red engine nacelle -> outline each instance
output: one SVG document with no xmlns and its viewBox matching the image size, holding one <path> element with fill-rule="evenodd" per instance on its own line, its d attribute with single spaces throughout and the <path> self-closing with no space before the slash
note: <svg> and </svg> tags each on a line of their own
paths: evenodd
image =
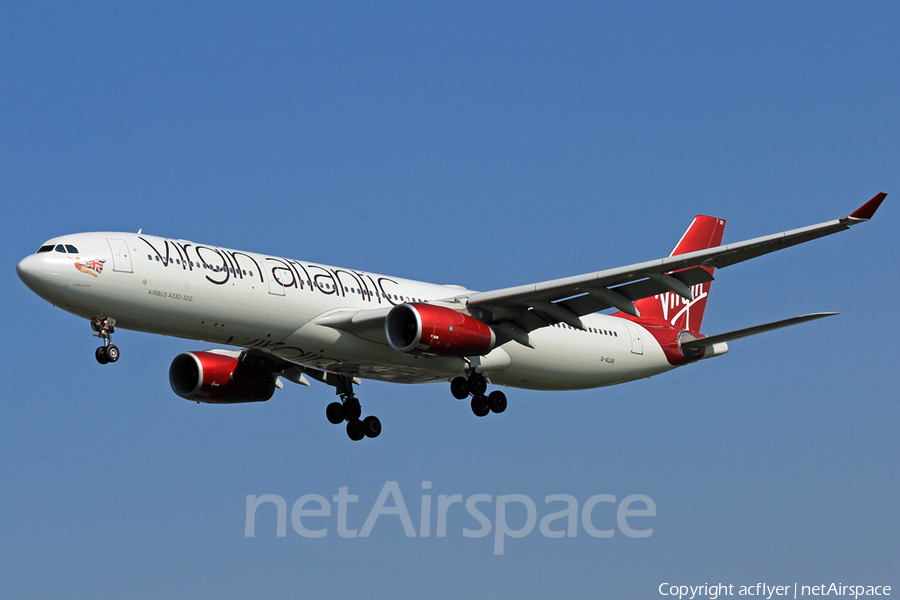
<svg viewBox="0 0 900 600">
<path fill-rule="evenodd" d="M 264 369 L 241 361 L 235 357 L 208 352 L 188 352 L 178 355 L 172 362 L 169 373 L 170 384 L 174 392 L 185 399 L 207 403 L 235 403 L 265 401 L 271 398 L 276 388 L 274 375 Z"/>
<path fill-rule="evenodd" d="M 495 334 L 489 326 L 474 318 L 449 308 L 419 303 L 410 303 L 397 306 L 391 310 L 385 322 L 385 330 L 390 345 L 402 353 L 454 357 L 485 355 L 493 349 L 496 341 Z"/>
</svg>

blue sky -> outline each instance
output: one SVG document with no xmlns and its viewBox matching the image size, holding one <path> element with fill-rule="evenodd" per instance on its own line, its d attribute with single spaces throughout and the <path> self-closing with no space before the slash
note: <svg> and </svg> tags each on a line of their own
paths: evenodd
<svg viewBox="0 0 900 600">
<path fill-rule="evenodd" d="M 32 3 L 0 7 L 0 170 L 7 344 L 0 422 L 0 578 L 7 593 L 20 598 L 220 598 L 372 595 L 376 597 L 654 597 L 660 584 L 848 583 L 898 586 L 898 484 L 897 247 L 900 141 L 896 38 L 900 12 L 893 3 L 632 3 L 316 3 L 159 3 L 145 7 L 108 3 Z M 510 390 L 508 412 L 479 420 L 442 385 L 402 386 L 365 382 L 358 391 L 365 409 L 380 416 L 385 430 L 378 440 L 354 444 L 324 419 L 332 388 L 288 386 L 266 404 L 209 407 L 180 400 L 168 387 L 167 365 L 181 351 L 206 348 L 202 343 L 121 331 L 122 361 L 106 368 L 95 363 L 89 325 L 39 300 L 15 277 L 14 264 L 51 236 L 102 229 L 150 233 L 486 290 L 617 266 L 666 255 L 696 213 L 728 218 L 725 241 L 735 241 L 844 216 L 881 190 L 890 194 L 875 220 L 854 230 L 717 272 L 703 329 L 714 333 L 814 311 L 841 310 L 841 316 L 732 343 L 729 355 L 651 379 L 607 389 L 557 394 Z M 464 512 L 451 513 L 447 538 L 406 538 L 398 517 L 382 516 L 368 538 L 342 539 L 332 518 L 325 538 L 276 537 L 274 510 L 259 512 L 256 537 L 244 536 L 246 496 L 277 493 L 291 506 L 302 494 L 335 495 L 342 486 L 361 499 L 348 518 L 359 529 L 386 481 L 397 481 L 416 525 L 423 481 L 432 481 L 431 495 L 525 494 L 547 515 L 544 497 L 646 494 L 657 504 L 651 538 L 548 538 L 535 531 L 493 555 L 493 535 L 473 540 L 460 532 L 478 524 Z M 615 523 L 614 509 L 599 505 L 596 524 Z M 508 521 L 518 527 L 526 513 L 513 506 Z"/>
</svg>

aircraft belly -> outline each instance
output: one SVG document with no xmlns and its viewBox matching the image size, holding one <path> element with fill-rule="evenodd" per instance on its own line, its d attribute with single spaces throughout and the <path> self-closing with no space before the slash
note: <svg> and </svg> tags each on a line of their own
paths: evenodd
<svg viewBox="0 0 900 600">
<path fill-rule="evenodd" d="M 312 368 L 377 380 L 405 383 L 422 383 L 448 380 L 454 376 L 463 375 L 468 365 L 462 358 L 413 356 L 399 352 L 386 344 L 370 341 L 343 331 L 309 322 L 283 340 L 282 344 L 270 351 L 283 358 Z M 472 364 L 477 364 L 480 370 L 490 376 L 507 368 L 511 361 L 505 350 L 497 348 L 484 357 L 471 357 Z"/>
<path fill-rule="evenodd" d="M 491 379 L 492 383 L 514 387 L 543 390 L 570 390 L 600 387 L 651 376 L 672 369 L 658 343 L 647 344 L 642 355 L 632 353 L 630 339 L 620 336 L 612 338 L 588 332 L 548 328 L 532 332 L 531 337 L 534 349 L 512 342 L 503 345 L 512 359 L 510 367 Z M 603 314 L 601 318 L 611 318 Z"/>
</svg>

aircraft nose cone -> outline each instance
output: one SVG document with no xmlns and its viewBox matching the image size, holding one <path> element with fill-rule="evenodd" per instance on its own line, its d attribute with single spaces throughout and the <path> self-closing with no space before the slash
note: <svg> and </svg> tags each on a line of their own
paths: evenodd
<svg viewBox="0 0 900 600">
<path fill-rule="evenodd" d="M 43 262 L 40 256 L 36 255 L 29 255 L 20 261 L 16 267 L 16 272 L 19 277 L 27 286 L 31 287 L 43 276 Z"/>
</svg>

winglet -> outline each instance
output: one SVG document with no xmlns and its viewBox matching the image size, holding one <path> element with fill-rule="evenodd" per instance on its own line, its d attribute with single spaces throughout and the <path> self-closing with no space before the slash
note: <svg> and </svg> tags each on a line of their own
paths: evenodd
<svg viewBox="0 0 900 600">
<path fill-rule="evenodd" d="M 887 194 L 882 192 L 875 196 L 851 214 L 850 218 L 865 220 L 870 220 L 885 198 Z"/>
</svg>

